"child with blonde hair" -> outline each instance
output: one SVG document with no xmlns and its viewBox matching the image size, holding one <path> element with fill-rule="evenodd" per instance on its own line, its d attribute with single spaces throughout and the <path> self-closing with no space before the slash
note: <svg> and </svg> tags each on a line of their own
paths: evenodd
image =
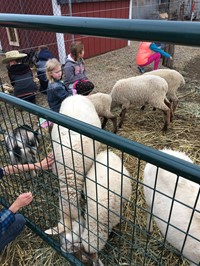
<svg viewBox="0 0 200 266">
<path fill-rule="evenodd" d="M 62 76 L 62 66 L 60 62 L 57 59 L 53 58 L 54 59 L 49 59 L 46 64 L 46 75 L 49 82 L 48 83 L 47 96 L 48 102 L 50 109 L 54 111 L 59 112 L 60 107 L 63 100 L 69 96 L 73 96 L 73 90 L 67 88 L 61 80 Z"/>
</svg>

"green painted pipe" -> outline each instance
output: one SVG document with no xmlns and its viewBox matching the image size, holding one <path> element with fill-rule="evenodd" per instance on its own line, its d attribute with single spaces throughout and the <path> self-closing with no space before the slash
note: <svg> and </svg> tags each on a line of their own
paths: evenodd
<svg viewBox="0 0 200 266">
<path fill-rule="evenodd" d="M 95 18 L 76 17 L 54 16 L 10 14 L 0 13 L 0 26 L 7 27 L 11 27 L 29 29 L 62 33 L 67 33 L 94 36 L 108 37 L 115 38 L 133 40 L 156 41 L 193 46 L 200 46 L 200 22 L 165 21 L 159 20 L 140 20 Z"/>
</svg>

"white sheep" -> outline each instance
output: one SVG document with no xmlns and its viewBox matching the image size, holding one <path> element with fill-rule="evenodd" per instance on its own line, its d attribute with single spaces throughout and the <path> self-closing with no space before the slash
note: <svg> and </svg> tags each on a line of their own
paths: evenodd
<svg viewBox="0 0 200 266">
<path fill-rule="evenodd" d="M 97 260 L 97 253 L 103 249 L 108 239 L 109 234 L 113 228 L 115 226 L 123 220 L 123 204 L 128 201 L 132 191 L 131 184 L 131 178 L 129 173 L 123 164 L 119 156 L 110 151 L 103 151 L 97 155 L 96 160 L 92 167 L 87 174 L 85 184 L 85 193 L 87 202 L 85 227 L 81 235 L 83 252 L 90 255 L 94 261 Z M 92 264 L 95 265 L 103 265 L 99 260 L 99 264 Z"/>
<path fill-rule="evenodd" d="M 81 227 L 83 220 L 82 222 L 80 211 L 80 200 L 84 182 L 84 176 L 88 171 L 92 164 L 98 150 L 100 144 L 92 139 L 81 134 L 70 130 L 54 123 L 52 131 L 52 137 L 55 160 L 55 164 L 53 167 L 53 174 L 58 175 L 60 190 L 59 200 L 60 208 L 60 215 L 61 217 L 57 227 L 44 231 L 48 234 L 64 234 L 67 241 L 71 242 L 72 236 L 71 237 L 72 224 L 73 222 L 80 223 L 79 227 Z M 97 127 L 100 128 L 101 126 L 100 120 L 92 103 L 88 98 L 80 95 L 76 95 L 67 98 L 61 103 L 60 113 L 71 117 Z M 69 250 L 72 244 L 70 244 Z M 64 249 L 66 250 L 64 243 Z"/>
<path fill-rule="evenodd" d="M 191 265 L 198 265 L 200 258 L 200 239 L 199 235 L 200 229 L 200 202 L 198 198 L 199 188 L 199 184 L 186 179 L 182 177 L 177 178 L 177 175 L 160 168 L 157 173 L 157 166 L 147 163 L 144 170 L 144 193 L 146 202 L 148 206 L 147 222 L 147 226 L 152 232 L 152 218 L 154 219 L 162 234 L 166 237 L 167 241 L 182 253 L 187 258 L 191 261 Z M 161 151 L 166 153 L 192 163 L 192 161 L 186 154 L 182 152 L 165 149 Z M 198 199 L 194 214 L 193 213 L 195 202 Z M 150 214 L 152 211 L 152 217 Z"/>
<path fill-rule="evenodd" d="M 113 113 L 112 115 L 111 108 L 112 99 L 111 96 L 109 94 L 101 93 L 96 93 L 94 94 L 86 96 L 91 100 L 95 107 L 96 111 L 99 116 L 99 117 L 103 117 L 102 129 L 103 128 L 104 128 L 109 118 L 111 120 L 113 124 L 113 132 L 116 133 L 117 131 L 117 118 Z"/>
<path fill-rule="evenodd" d="M 154 70 L 146 73 L 143 75 L 155 75 L 165 79 L 168 85 L 168 89 L 167 96 L 168 100 L 172 103 L 173 112 L 172 113 L 172 117 L 170 118 L 173 118 L 178 102 L 178 98 L 176 94 L 177 90 L 182 87 L 185 86 L 185 82 L 184 78 L 178 71 L 171 69 L 157 69 L 159 70 Z"/>
<path fill-rule="evenodd" d="M 122 79 L 116 82 L 116 83 L 112 89 L 110 94 L 112 98 L 112 109 L 116 107 L 120 106 L 122 110 L 120 116 L 121 118 L 119 123 L 119 127 L 121 127 L 127 110 L 131 104 L 142 106 L 148 103 L 152 105 L 152 106 L 161 110 L 165 113 L 166 118 L 163 130 L 167 130 L 169 126 L 170 122 L 170 117 L 171 105 L 166 96 L 168 90 L 168 86 L 166 81 L 162 78 L 157 76 L 149 75 L 144 75 L 140 76 L 124 79 Z"/>
</svg>

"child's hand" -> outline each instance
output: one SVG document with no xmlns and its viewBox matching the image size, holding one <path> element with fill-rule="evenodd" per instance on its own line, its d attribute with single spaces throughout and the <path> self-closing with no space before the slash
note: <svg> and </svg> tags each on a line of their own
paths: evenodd
<svg viewBox="0 0 200 266">
<path fill-rule="evenodd" d="M 45 170 L 51 169 L 52 167 L 53 162 L 54 164 L 54 157 L 52 153 L 50 153 L 46 156 L 48 157 L 44 159 L 39 163 L 34 164 L 39 167 L 40 169 L 40 167 Z"/>
<path fill-rule="evenodd" d="M 170 60 L 173 60 L 173 58 L 174 57 L 170 56 Z"/>
<path fill-rule="evenodd" d="M 32 201 L 33 197 L 31 192 L 27 192 L 27 193 L 20 194 L 18 197 L 10 207 L 9 210 L 13 212 L 14 213 L 15 213 L 20 209 L 23 207 L 28 205 Z"/>
</svg>

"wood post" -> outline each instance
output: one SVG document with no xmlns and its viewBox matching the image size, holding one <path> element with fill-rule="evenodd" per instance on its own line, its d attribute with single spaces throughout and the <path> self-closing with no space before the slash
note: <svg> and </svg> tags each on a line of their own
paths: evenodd
<svg viewBox="0 0 200 266">
<path fill-rule="evenodd" d="M 168 53 L 174 58 L 174 54 L 175 46 L 174 44 L 166 44 L 164 50 L 164 51 Z M 174 0 L 169 0 L 168 5 L 168 20 L 174 19 L 173 18 L 173 14 L 172 10 L 173 11 L 172 7 L 174 2 Z M 173 68 L 173 60 L 167 59 L 169 58 L 164 57 L 162 63 L 162 65 L 169 68 Z"/>
<path fill-rule="evenodd" d="M 164 50 L 166 52 L 170 54 L 173 58 L 174 60 L 174 56 L 175 46 L 174 44 L 166 44 Z M 162 65 L 169 68 L 173 68 L 173 60 L 171 60 L 168 58 L 164 57 L 162 63 Z"/>
</svg>

